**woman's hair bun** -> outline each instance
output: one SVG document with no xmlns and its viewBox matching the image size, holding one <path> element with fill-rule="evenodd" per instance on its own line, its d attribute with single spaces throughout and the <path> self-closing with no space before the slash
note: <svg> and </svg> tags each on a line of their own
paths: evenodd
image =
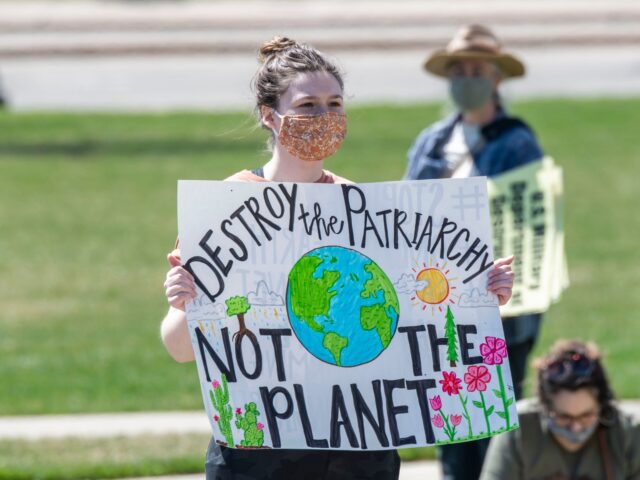
<svg viewBox="0 0 640 480">
<path fill-rule="evenodd" d="M 268 41 L 263 44 L 259 51 L 259 60 L 264 63 L 268 58 L 298 45 L 296 41 L 286 37 L 277 36 L 272 39 Z"/>
</svg>

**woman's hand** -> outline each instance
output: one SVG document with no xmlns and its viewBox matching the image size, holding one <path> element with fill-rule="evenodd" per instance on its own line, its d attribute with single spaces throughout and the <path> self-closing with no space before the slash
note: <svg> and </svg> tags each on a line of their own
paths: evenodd
<svg viewBox="0 0 640 480">
<path fill-rule="evenodd" d="M 512 295 L 512 291 L 514 280 L 514 274 L 511 267 L 514 257 L 510 255 L 510 257 L 498 260 L 494 262 L 494 267 L 488 272 L 488 282 L 487 287 L 488 291 L 494 294 L 498 297 L 498 302 L 500 306 L 504 305 L 508 302 Z"/>
<path fill-rule="evenodd" d="M 186 301 L 196 298 L 196 287 L 192 275 L 181 266 L 180 249 L 175 249 L 167 255 L 167 260 L 172 268 L 168 271 L 164 284 L 166 296 L 169 304 L 173 307 L 180 310 L 185 311 L 185 305 Z"/>
</svg>

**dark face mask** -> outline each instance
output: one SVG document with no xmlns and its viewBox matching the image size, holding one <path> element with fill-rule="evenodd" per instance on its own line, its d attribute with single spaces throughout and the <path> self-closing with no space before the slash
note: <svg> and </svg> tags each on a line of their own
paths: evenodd
<svg viewBox="0 0 640 480">
<path fill-rule="evenodd" d="M 483 106 L 490 101 L 493 93 L 493 85 L 490 79 L 479 77 L 455 76 L 450 82 L 450 93 L 454 102 L 461 111 L 471 111 Z"/>
</svg>

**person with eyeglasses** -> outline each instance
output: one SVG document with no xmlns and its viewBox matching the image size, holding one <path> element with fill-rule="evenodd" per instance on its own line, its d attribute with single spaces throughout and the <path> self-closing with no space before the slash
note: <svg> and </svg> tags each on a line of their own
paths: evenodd
<svg viewBox="0 0 640 480">
<path fill-rule="evenodd" d="M 487 480 L 640 480 L 640 420 L 623 412 L 616 406 L 599 350 L 595 344 L 578 341 L 561 340 L 554 345 L 546 356 L 534 362 L 537 376 L 537 398 L 524 400 L 518 403 L 520 429 L 492 438 L 480 479 Z"/>
</svg>

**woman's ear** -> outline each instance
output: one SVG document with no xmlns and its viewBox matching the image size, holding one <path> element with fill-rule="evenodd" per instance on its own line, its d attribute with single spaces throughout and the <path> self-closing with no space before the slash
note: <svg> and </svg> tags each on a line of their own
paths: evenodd
<svg viewBox="0 0 640 480">
<path fill-rule="evenodd" d="M 273 108 L 269 107 L 265 105 L 261 105 L 260 107 L 261 119 L 262 125 L 274 131 L 276 128 L 273 112 Z"/>
</svg>

